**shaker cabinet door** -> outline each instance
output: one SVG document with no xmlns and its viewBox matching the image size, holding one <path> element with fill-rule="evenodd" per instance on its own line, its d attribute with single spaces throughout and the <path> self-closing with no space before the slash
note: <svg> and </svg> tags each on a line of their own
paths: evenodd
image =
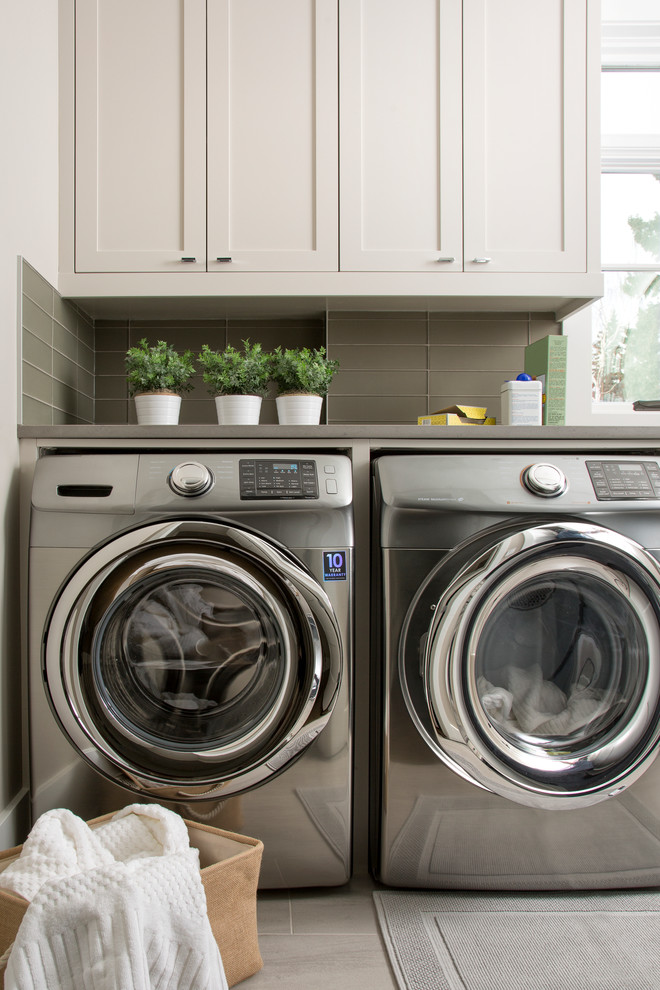
<svg viewBox="0 0 660 990">
<path fill-rule="evenodd" d="M 77 272 L 176 272 L 206 269 L 206 182 L 205 149 L 206 132 L 205 0 L 76 0 L 76 64 L 75 255 Z"/>
<path fill-rule="evenodd" d="M 208 0 L 208 271 L 337 271 L 337 0 Z"/>
<path fill-rule="evenodd" d="M 466 272 L 586 272 L 586 82 L 586 0 L 464 0 L 464 231 Z"/>
<path fill-rule="evenodd" d="M 586 0 L 409 0 L 340 0 L 341 243 L 340 266 L 343 271 L 400 271 L 491 273 L 578 273 L 587 271 L 587 164 L 586 157 L 587 17 Z"/>
<path fill-rule="evenodd" d="M 75 273 L 213 272 L 217 284 L 224 273 L 264 273 L 259 291 L 278 292 L 284 280 L 270 281 L 269 273 L 330 273 L 326 295 L 364 289 L 355 273 L 434 274 L 436 279 L 398 279 L 398 286 L 436 293 L 450 272 L 454 294 L 499 295 L 491 274 L 585 274 L 595 270 L 592 230 L 595 196 L 587 197 L 587 169 L 598 168 L 588 144 L 587 105 L 595 98 L 587 72 L 599 71 L 587 39 L 588 0 L 275 0 L 75 0 Z M 230 295 L 251 294 L 249 284 L 232 277 L 222 287 Z M 506 295 L 520 291 L 508 281 Z"/>
<path fill-rule="evenodd" d="M 340 265 L 341 271 L 443 272 L 462 269 L 462 213 L 461 0 L 340 0 L 340 200 L 341 234 Z"/>
</svg>

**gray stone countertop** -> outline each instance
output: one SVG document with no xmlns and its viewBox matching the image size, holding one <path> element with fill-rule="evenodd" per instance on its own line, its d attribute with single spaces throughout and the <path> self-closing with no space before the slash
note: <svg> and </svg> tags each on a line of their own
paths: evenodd
<svg viewBox="0 0 660 990">
<path fill-rule="evenodd" d="M 335 441 L 404 442 L 432 441 L 444 445 L 456 442 L 547 441 L 573 443 L 577 441 L 618 441 L 660 444 L 660 427 L 597 427 L 587 426 L 533 427 L 507 426 L 435 427 L 411 425 L 381 425 L 347 424 L 293 427 L 277 425 L 239 426 L 226 427 L 215 425 L 194 424 L 173 426 L 146 427 L 125 425 L 18 426 L 19 439 L 35 439 L 41 442 L 49 440 L 59 444 L 69 441 L 105 441 L 124 440 L 149 442 L 156 440 L 243 440 L 251 442 L 262 440 L 305 440 L 321 442 Z"/>
</svg>

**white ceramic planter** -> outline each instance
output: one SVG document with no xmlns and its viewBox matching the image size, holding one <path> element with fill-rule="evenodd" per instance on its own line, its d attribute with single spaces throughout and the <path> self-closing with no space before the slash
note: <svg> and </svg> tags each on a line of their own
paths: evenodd
<svg viewBox="0 0 660 990">
<path fill-rule="evenodd" d="M 171 393 L 145 393 L 134 395 L 138 425 L 178 425 L 181 403 L 181 396 Z"/>
<path fill-rule="evenodd" d="M 222 425 L 255 425 L 259 423 L 262 400 L 261 396 L 253 395 L 224 395 L 215 397 L 218 423 Z"/>
<path fill-rule="evenodd" d="M 285 425 L 319 425 L 323 398 L 317 395 L 301 394 L 291 394 L 276 397 L 276 403 L 279 423 Z"/>
</svg>

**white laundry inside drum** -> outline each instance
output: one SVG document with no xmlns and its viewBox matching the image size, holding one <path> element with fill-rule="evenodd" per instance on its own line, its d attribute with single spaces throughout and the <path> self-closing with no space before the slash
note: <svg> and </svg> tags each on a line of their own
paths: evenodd
<svg viewBox="0 0 660 990">
<path fill-rule="evenodd" d="M 175 708 L 199 712 L 215 708 L 230 696 L 238 695 L 249 679 L 250 671 L 268 651 L 264 623 L 258 621 L 250 608 L 228 589 L 192 582 L 179 581 L 176 585 L 160 587 L 148 595 L 134 608 L 125 629 L 126 654 L 135 659 L 137 676 L 149 692 Z"/>
<path fill-rule="evenodd" d="M 132 591 L 118 599 L 95 638 L 89 697 L 98 700 L 100 724 L 108 725 L 107 717 L 132 737 L 166 745 L 168 749 L 224 746 L 233 748 L 267 730 L 273 711 L 287 705 L 295 687 L 295 679 L 283 657 L 283 643 L 287 641 L 282 619 L 254 593 L 222 574 L 218 579 L 207 573 L 196 578 L 174 571 L 141 588 L 139 597 Z"/>
<path fill-rule="evenodd" d="M 477 692 L 484 711 L 505 734 L 531 736 L 540 739 L 570 738 L 574 742 L 601 734 L 616 721 L 635 697 L 642 661 L 633 645 L 640 640 L 638 624 L 632 611 L 624 612 L 619 608 L 610 588 L 593 580 L 586 586 L 578 586 L 576 579 L 560 576 L 550 582 L 546 577 L 536 585 L 505 597 L 486 622 L 476 651 Z"/>
</svg>

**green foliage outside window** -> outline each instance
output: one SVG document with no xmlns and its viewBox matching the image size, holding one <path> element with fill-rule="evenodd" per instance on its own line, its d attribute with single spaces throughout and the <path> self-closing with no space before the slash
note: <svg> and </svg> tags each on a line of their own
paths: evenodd
<svg viewBox="0 0 660 990">
<path fill-rule="evenodd" d="M 641 271 L 630 271 L 622 278 L 619 291 L 621 300 L 629 299 L 631 305 L 605 313 L 600 330 L 595 340 L 592 365 L 593 395 L 598 401 L 615 402 L 660 398 L 660 276 L 657 272 Z M 656 212 L 647 220 L 637 215 L 629 216 L 628 221 L 635 242 L 660 264 L 660 214 Z M 660 175 L 654 174 L 653 178 L 660 182 Z"/>
</svg>

